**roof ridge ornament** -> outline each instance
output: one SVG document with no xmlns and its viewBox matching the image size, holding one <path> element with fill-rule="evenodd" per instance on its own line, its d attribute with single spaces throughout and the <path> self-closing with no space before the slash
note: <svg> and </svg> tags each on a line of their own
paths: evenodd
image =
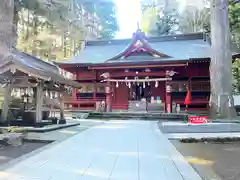
<svg viewBox="0 0 240 180">
<path fill-rule="evenodd" d="M 137 31 L 141 31 L 139 22 L 137 22 Z"/>
<path fill-rule="evenodd" d="M 138 23 L 137 21 L 137 28 L 136 32 L 133 33 L 133 38 L 136 36 L 138 36 L 142 38 L 144 41 L 145 39 L 145 33 L 141 30 L 140 25 L 139 21 Z"/>
</svg>

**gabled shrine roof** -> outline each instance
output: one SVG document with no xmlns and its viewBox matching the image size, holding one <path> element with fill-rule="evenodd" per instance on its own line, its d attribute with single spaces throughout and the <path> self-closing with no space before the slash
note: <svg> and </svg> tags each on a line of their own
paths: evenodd
<svg viewBox="0 0 240 180">
<path fill-rule="evenodd" d="M 144 34 L 135 34 L 132 39 L 110 40 L 106 40 L 90 41 L 86 42 L 86 47 L 76 56 L 69 60 L 58 62 L 58 64 L 91 64 L 112 63 L 125 62 L 123 63 L 132 62 L 140 62 L 149 61 L 153 62 L 170 61 L 184 61 L 192 59 L 201 59 L 210 58 L 210 44 L 208 39 L 204 33 L 192 33 L 190 34 L 185 34 L 175 35 L 156 37 L 145 37 Z M 143 51 L 129 52 L 135 48 L 131 48 L 135 45 L 136 48 L 137 43 L 140 44 L 140 48 L 143 48 Z M 144 52 L 147 48 L 148 52 Z"/>
<path fill-rule="evenodd" d="M 53 64 L 51 64 L 28 54 L 20 51 L 15 48 L 13 48 L 12 52 L 10 52 L 8 57 L 2 62 L 0 64 L 0 75 L 2 75 L 12 69 L 16 69 L 30 76 L 41 79 L 49 81 L 53 81 L 62 84 L 78 87 L 81 85 L 75 81 L 70 79 L 65 76 L 67 72 L 63 70 L 57 66 Z"/>
</svg>

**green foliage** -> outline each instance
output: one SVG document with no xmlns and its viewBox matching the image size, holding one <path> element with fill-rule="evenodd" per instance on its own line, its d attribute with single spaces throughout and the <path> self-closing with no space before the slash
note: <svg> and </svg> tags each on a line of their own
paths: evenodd
<svg viewBox="0 0 240 180">
<path fill-rule="evenodd" d="M 231 33 L 232 33 L 232 38 L 234 46 L 237 50 L 239 53 L 240 43 L 240 5 L 239 3 L 233 3 L 233 1 L 230 1 L 229 6 L 229 17 Z M 240 95 L 240 59 L 236 59 L 234 63 L 233 64 L 232 70 L 233 74 L 233 90 L 234 94 Z"/>
<path fill-rule="evenodd" d="M 96 0 L 90 3 L 84 3 L 84 7 L 89 11 L 96 14 L 100 21 L 101 27 L 100 33 L 101 37 L 99 38 L 104 39 L 112 39 L 115 35 L 119 28 L 117 20 L 117 15 L 116 17 L 117 11 L 116 4 L 113 2 L 106 2 L 96 1 Z"/>
<path fill-rule="evenodd" d="M 17 25 L 18 38 L 17 43 L 17 47 L 21 50 L 28 53 L 39 57 L 45 60 L 55 60 L 70 59 L 81 45 L 81 43 L 85 40 L 87 33 L 87 28 L 79 19 L 79 8 L 74 2 L 76 1 L 66 0 L 53 0 L 49 1 L 43 0 L 16 0 L 15 3 L 15 19 L 14 24 Z"/>
<path fill-rule="evenodd" d="M 105 39 L 109 39 L 114 37 L 116 33 L 119 29 L 116 14 L 116 7 L 110 4 L 104 6 L 102 3 L 97 9 L 96 12 L 98 17 L 100 18 L 102 27 L 100 34 L 101 32 L 101 38 Z"/>
<path fill-rule="evenodd" d="M 103 3 L 97 0 L 92 1 L 89 3 L 84 3 L 87 1 L 77 0 L 79 1 L 71 0 L 53 0 L 49 1 L 45 0 L 15 0 L 15 18 L 14 23 L 17 27 L 17 35 L 18 33 L 17 45 L 18 49 L 38 57 L 45 60 L 59 60 L 70 59 L 79 49 L 83 41 L 90 35 L 90 38 L 97 38 L 97 34 L 87 34 L 91 30 L 99 32 L 97 24 L 100 22 L 102 27 L 100 32 L 101 38 L 113 38 L 118 29 L 118 25 L 116 15 L 116 8 L 114 3 Z M 82 10 L 82 6 L 86 10 L 87 8 L 87 12 Z M 86 18 L 90 20 L 86 23 Z M 98 17 L 94 16 L 95 13 Z"/>
<path fill-rule="evenodd" d="M 170 9 L 166 8 L 158 9 L 154 7 L 149 7 L 145 6 L 144 10 L 143 8 L 142 24 L 142 28 L 145 33 L 150 36 L 159 36 L 164 35 L 175 34 L 178 28 L 178 11 L 175 9 Z"/>
<path fill-rule="evenodd" d="M 163 6 L 165 7 L 160 7 L 155 4 L 153 0 L 152 3 L 146 4 L 145 2 L 141 1 L 142 13 L 141 27 L 144 32 L 149 36 L 159 36 L 164 35 L 175 34 L 178 30 L 178 26 L 179 20 L 178 16 L 179 16 L 178 12 L 178 8 L 179 4 L 176 0 L 172 0 L 171 2 L 165 1 L 164 5 Z"/>
<path fill-rule="evenodd" d="M 231 29 L 233 42 L 237 48 L 240 48 L 240 17 L 239 19 L 240 15 L 240 3 L 233 3 L 233 1 L 231 0 L 229 4 L 229 13 L 230 29 Z"/>
<path fill-rule="evenodd" d="M 27 132 L 26 128 L 22 128 L 17 126 L 10 126 L 4 129 L 6 131 L 4 132 L 13 133 L 27 133 Z"/>
<path fill-rule="evenodd" d="M 209 8 L 205 8 L 201 10 L 198 9 L 191 6 L 190 7 L 186 7 L 185 10 L 180 17 L 179 26 L 180 31 L 184 33 L 198 32 L 202 32 L 209 33 L 210 31 L 210 12 Z"/>
<path fill-rule="evenodd" d="M 236 95 L 240 95 L 240 61 L 238 58 L 233 64 L 232 68 L 233 78 L 233 93 Z"/>
<path fill-rule="evenodd" d="M 177 28 L 178 22 L 178 13 L 176 9 L 172 9 L 168 10 L 169 9 L 162 9 L 164 10 L 160 11 L 157 17 L 157 21 L 156 23 L 157 29 L 156 33 L 158 36 L 163 35 L 175 34 L 175 31 L 176 33 L 178 26 Z"/>
</svg>

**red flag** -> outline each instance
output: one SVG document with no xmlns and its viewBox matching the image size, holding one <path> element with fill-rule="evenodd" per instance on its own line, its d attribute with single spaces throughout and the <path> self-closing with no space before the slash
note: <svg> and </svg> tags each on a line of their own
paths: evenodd
<svg viewBox="0 0 240 180">
<path fill-rule="evenodd" d="M 185 105 L 189 105 L 191 100 L 191 95 L 190 91 L 188 91 L 186 96 L 185 99 L 184 103 Z"/>
</svg>

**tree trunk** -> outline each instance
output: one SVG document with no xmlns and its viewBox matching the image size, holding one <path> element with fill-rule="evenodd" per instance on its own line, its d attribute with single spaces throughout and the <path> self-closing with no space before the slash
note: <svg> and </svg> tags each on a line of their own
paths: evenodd
<svg viewBox="0 0 240 180">
<path fill-rule="evenodd" d="M 44 83 L 40 82 L 37 87 L 36 92 L 36 122 L 37 124 L 41 123 L 42 119 L 43 105 L 43 98 L 44 94 L 43 93 L 43 84 Z"/>
<path fill-rule="evenodd" d="M 233 98 L 232 93 L 232 58 L 230 46 L 230 32 L 228 16 L 228 0 L 211 0 L 211 32 L 212 52 L 212 56 L 210 68 L 211 88 L 211 96 L 209 106 L 210 104 L 211 114 L 214 119 L 217 113 L 219 113 L 220 117 L 225 118 L 231 118 L 235 116 L 236 112 L 234 106 Z"/>
<path fill-rule="evenodd" d="M 64 58 L 68 57 L 67 56 L 67 36 L 65 31 L 62 39 L 63 41 L 63 50 Z"/>
<path fill-rule="evenodd" d="M 16 37 L 16 38 L 13 39 L 13 46 L 17 47 L 15 46 L 17 46 L 17 41 L 18 33 L 17 29 L 18 30 L 19 15 L 18 12 L 19 14 L 19 9 L 16 5 L 16 4 L 15 2 L 14 9 L 13 22 L 12 35 Z"/>
<path fill-rule="evenodd" d="M 37 46 L 36 36 L 38 35 L 38 18 L 36 14 L 34 12 L 33 19 L 33 41 L 32 54 L 33 56 L 37 56 L 38 54 L 37 48 L 38 44 Z"/>
<path fill-rule="evenodd" d="M 0 5 L 0 60 L 1 60 L 7 56 L 8 56 L 9 51 L 12 49 L 12 46 L 15 40 L 16 36 L 13 35 L 13 26 L 14 8 L 14 0 L 1 0 Z"/>
<path fill-rule="evenodd" d="M 2 110 L 1 119 L 0 119 L 2 123 L 6 122 L 8 118 L 9 107 L 11 100 L 12 85 L 11 83 L 9 84 L 5 87 L 4 98 L 3 108 Z"/>
</svg>

